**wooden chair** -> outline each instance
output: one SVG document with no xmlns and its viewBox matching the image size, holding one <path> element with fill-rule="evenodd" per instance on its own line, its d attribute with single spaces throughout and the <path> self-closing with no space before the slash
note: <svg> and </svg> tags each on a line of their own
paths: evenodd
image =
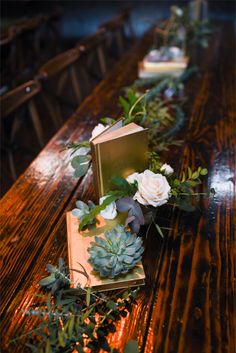
<svg viewBox="0 0 236 353">
<path fill-rule="evenodd" d="M 36 68 L 39 66 L 40 56 L 41 55 L 38 37 L 40 29 L 44 20 L 43 16 L 39 15 L 19 22 L 11 29 L 17 33 L 15 40 L 16 41 L 17 69 L 17 75 L 16 80 L 17 84 L 24 82 L 32 77 L 34 73 Z"/>
<path fill-rule="evenodd" d="M 123 10 L 118 13 L 114 18 L 100 25 L 99 28 L 104 30 L 105 32 L 106 30 L 107 38 L 107 47 L 112 56 L 117 57 L 115 58 L 120 58 L 126 49 L 127 45 L 126 27 L 128 26 L 130 32 L 130 36 L 132 39 L 133 35 L 133 31 L 131 25 L 130 19 L 130 15 L 128 11 Z"/>
<path fill-rule="evenodd" d="M 106 44 L 106 35 L 104 29 L 99 29 L 98 31 L 80 41 L 76 46 L 81 54 L 79 61 L 80 70 L 82 70 L 89 92 L 91 89 L 92 84 L 91 80 L 95 79 L 95 83 L 99 82 L 99 81 L 105 77 L 108 71 L 108 67 L 105 50 Z"/>
<path fill-rule="evenodd" d="M 0 41 L 1 61 L 1 88 L 4 87 L 8 90 L 9 89 L 15 86 L 18 68 L 17 43 L 17 36 L 18 32 L 15 29 L 11 28 L 5 32 L 1 37 Z"/>
<path fill-rule="evenodd" d="M 63 106 L 72 109 L 68 114 L 70 114 L 78 105 L 82 99 L 81 86 L 78 77 L 78 73 L 76 69 L 76 64 L 80 56 L 79 48 L 74 48 L 62 53 L 51 59 L 40 68 L 35 78 L 41 82 L 43 87 L 43 95 L 44 101 L 48 109 L 55 118 L 55 122 L 58 128 L 62 123 L 63 112 L 61 111 Z"/>
<path fill-rule="evenodd" d="M 132 41 L 134 40 L 135 36 L 135 35 L 131 19 L 131 15 L 133 10 L 133 6 L 130 5 L 123 8 L 119 11 L 118 16 L 119 16 L 124 19 L 123 20 L 127 34 L 128 38 Z"/>
<path fill-rule="evenodd" d="M 27 82 L 8 92 L 1 97 L 0 96 L 1 119 L 3 122 L 9 118 L 13 114 L 13 119 L 9 120 L 7 126 L 9 131 L 9 135 L 7 138 L 2 130 L 2 136 L 3 140 L 1 148 L 6 150 L 7 152 L 10 169 L 13 180 L 15 180 L 17 176 L 14 160 L 13 154 L 14 150 L 15 140 L 16 134 L 20 127 L 21 126 L 22 118 L 25 118 L 25 110 L 23 117 L 19 109 L 26 107 L 31 118 L 40 147 L 44 147 L 45 140 L 43 130 L 37 108 L 34 100 L 41 90 L 41 84 L 38 82 L 34 80 Z"/>
</svg>

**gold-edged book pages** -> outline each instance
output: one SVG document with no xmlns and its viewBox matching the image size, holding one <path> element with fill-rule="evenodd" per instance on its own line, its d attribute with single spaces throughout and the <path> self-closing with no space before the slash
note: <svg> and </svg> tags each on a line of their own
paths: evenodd
<svg viewBox="0 0 236 353">
<path fill-rule="evenodd" d="M 145 59 L 141 62 L 139 64 L 139 78 L 143 78 L 156 77 L 168 74 L 173 76 L 176 77 L 180 76 L 188 66 L 189 59 L 188 57 L 184 57 L 177 61 L 169 61 L 163 62 L 165 61 L 156 62 L 146 61 Z"/>
<path fill-rule="evenodd" d="M 122 126 L 122 120 L 118 120 L 118 121 L 91 141 L 93 173 L 94 186 L 97 198 L 99 198 L 107 193 L 112 188 L 111 179 L 115 176 L 121 176 L 125 178 L 129 175 L 135 172 L 141 172 L 146 169 L 147 165 L 148 139 L 148 130 L 134 123 L 131 123 L 125 126 Z"/>
<path fill-rule="evenodd" d="M 113 229 L 118 224 L 124 223 L 125 215 L 119 214 L 115 220 L 110 221 L 106 220 L 100 216 L 97 217 L 98 221 L 97 225 L 92 227 L 88 230 L 78 232 L 79 221 L 77 217 L 73 216 L 71 212 L 67 212 L 66 216 L 67 226 L 67 233 L 68 251 L 69 259 L 70 277 L 73 284 L 75 287 L 78 283 L 83 287 L 91 286 L 94 291 L 105 291 L 144 285 L 145 283 L 145 275 L 142 263 L 138 263 L 129 273 L 117 277 L 113 279 L 105 278 L 104 279 L 100 278 L 98 274 L 93 271 L 92 265 L 88 262 L 89 256 L 87 250 L 91 242 L 94 241 L 95 235 L 104 236 L 104 231 Z M 81 270 L 80 264 L 85 268 L 89 278 L 89 283 L 85 276 L 73 270 Z"/>
</svg>

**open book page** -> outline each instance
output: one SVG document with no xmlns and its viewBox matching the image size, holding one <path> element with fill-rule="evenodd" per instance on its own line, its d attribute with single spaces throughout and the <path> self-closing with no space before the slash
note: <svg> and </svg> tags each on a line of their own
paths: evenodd
<svg viewBox="0 0 236 353">
<path fill-rule="evenodd" d="M 124 136 L 143 130 L 143 127 L 139 126 L 138 125 L 134 123 L 131 123 L 127 125 L 113 131 L 106 132 L 106 129 L 105 131 L 106 133 L 104 134 L 102 133 L 91 142 L 95 144 L 100 143 Z"/>
<path fill-rule="evenodd" d="M 123 125 L 123 118 L 120 119 L 115 122 L 115 123 L 108 127 L 92 139 L 91 138 L 91 142 L 92 142 L 96 139 L 101 136 L 103 136 L 122 127 Z"/>
</svg>

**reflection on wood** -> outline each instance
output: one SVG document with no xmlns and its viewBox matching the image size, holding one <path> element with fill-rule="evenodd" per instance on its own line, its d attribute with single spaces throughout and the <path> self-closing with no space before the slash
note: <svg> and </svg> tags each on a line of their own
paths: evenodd
<svg viewBox="0 0 236 353">
<path fill-rule="evenodd" d="M 233 32 L 225 26 L 222 36 L 216 35 L 211 45 L 207 50 L 195 54 L 195 59 L 202 70 L 201 74 L 188 82 L 187 89 L 189 100 L 187 111 L 189 119 L 178 137 L 184 139 L 183 147 L 167 152 L 164 157 L 177 171 L 185 170 L 187 162 L 190 166 L 201 164 L 209 169 L 207 186 L 215 188 L 217 193 L 214 199 L 202 202 L 200 209 L 190 215 L 166 208 L 161 215 L 169 220 L 171 229 L 169 236 L 164 240 L 151 232 L 145 242 L 144 266 L 147 275 L 146 286 L 141 289 L 137 304 L 133 309 L 132 313 L 118 323 L 116 333 L 109 337 L 112 346 L 122 350 L 128 340 L 133 338 L 138 340 L 141 352 L 166 353 L 235 352 L 235 340 L 233 328 L 234 312 L 233 302 L 234 282 L 233 254 L 235 218 L 235 157 L 234 153 L 235 141 L 235 79 L 233 75 L 235 68 L 235 53 Z M 93 191 L 91 187 L 84 191 L 88 176 L 81 180 L 74 179 L 70 168 L 65 167 L 69 158 L 69 152 L 60 152 L 63 145 L 69 141 L 88 138 L 92 128 L 101 116 L 119 116 L 120 109 L 117 104 L 121 87 L 131 83 L 136 77 L 138 61 L 143 57 L 152 40 L 150 32 L 124 57 L 114 70 L 85 101 L 74 115 L 50 142 L 35 161 L 19 179 L 1 201 L 1 225 L 2 298 L 1 312 L 3 314 L 1 322 L 4 351 L 24 352 L 23 337 L 15 347 L 9 346 L 9 340 L 23 332 L 28 332 L 38 323 L 35 317 L 27 317 L 20 311 L 30 307 L 35 300 L 33 296 L 39 289 L 38 282 L 45 273 L 45 265 L 49 262 L 55 264 L 60 256 L 67 259 L 66 228 L 65 212 L 73 208 L 75 201 L 82 194 L 85 201 L 94 197 Z"/>
</svg>

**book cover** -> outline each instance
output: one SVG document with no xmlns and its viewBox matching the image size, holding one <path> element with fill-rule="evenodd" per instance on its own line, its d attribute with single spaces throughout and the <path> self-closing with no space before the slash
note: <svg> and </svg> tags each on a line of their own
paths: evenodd
<svg viewBox="0 0 236 353">
<path fill-rule="evenodd" d="M 95 235 L 104 236 L 104 231 L 113 229 L 117 224 L 124 223 L 124 217 L 126 216 L 121 214 L 111 221 L 106 220 L 100 216 L 98 216 L 98 223 L 89 229 L 80 232 L 78 231 L 79 221 L 77 217 L 73 216 L 71 212 L 67 212 L 66 216 L 67 226 L 67 231 L 68 253 L 69 259 L 70 277 L 73 284 L 75 287 L 78 283 L 83 287 L 91 286 L 95 291 L 105 291 L 144 285 L 145 283 L 145 275 L 141 261 L 128 273 L 117 277 L 113 279 L 107 278 L 100 278 L 98 274 L 93 271 L 92 265 L 88 262 L 89 256 L 87 249 L 92 241 L 94 241 Z M 83 275 L 73 270 L 81 270 L 80 264 L 84 267 L 89 277 L 89 280 Z"/>
<path fill-rule="evenodd" d="M 146 169 L 148 160 L 148 133 L 147 129 L 144 129 L 133 123 L 132 123 L 120 128 L 119 128 L 111 133 L 105 132 L 104 137 L 103 135 L 104 140 L 101 139 L 101 134 L 96 138 L 91 141 L 92 160 L 94 185 L 97 198 L 99 198 L 107 193 L 112 187 L 111 179 L 115 176 L 121 176 L 125 178 L 135 172 L 141 172 Z"/>
</svg>

